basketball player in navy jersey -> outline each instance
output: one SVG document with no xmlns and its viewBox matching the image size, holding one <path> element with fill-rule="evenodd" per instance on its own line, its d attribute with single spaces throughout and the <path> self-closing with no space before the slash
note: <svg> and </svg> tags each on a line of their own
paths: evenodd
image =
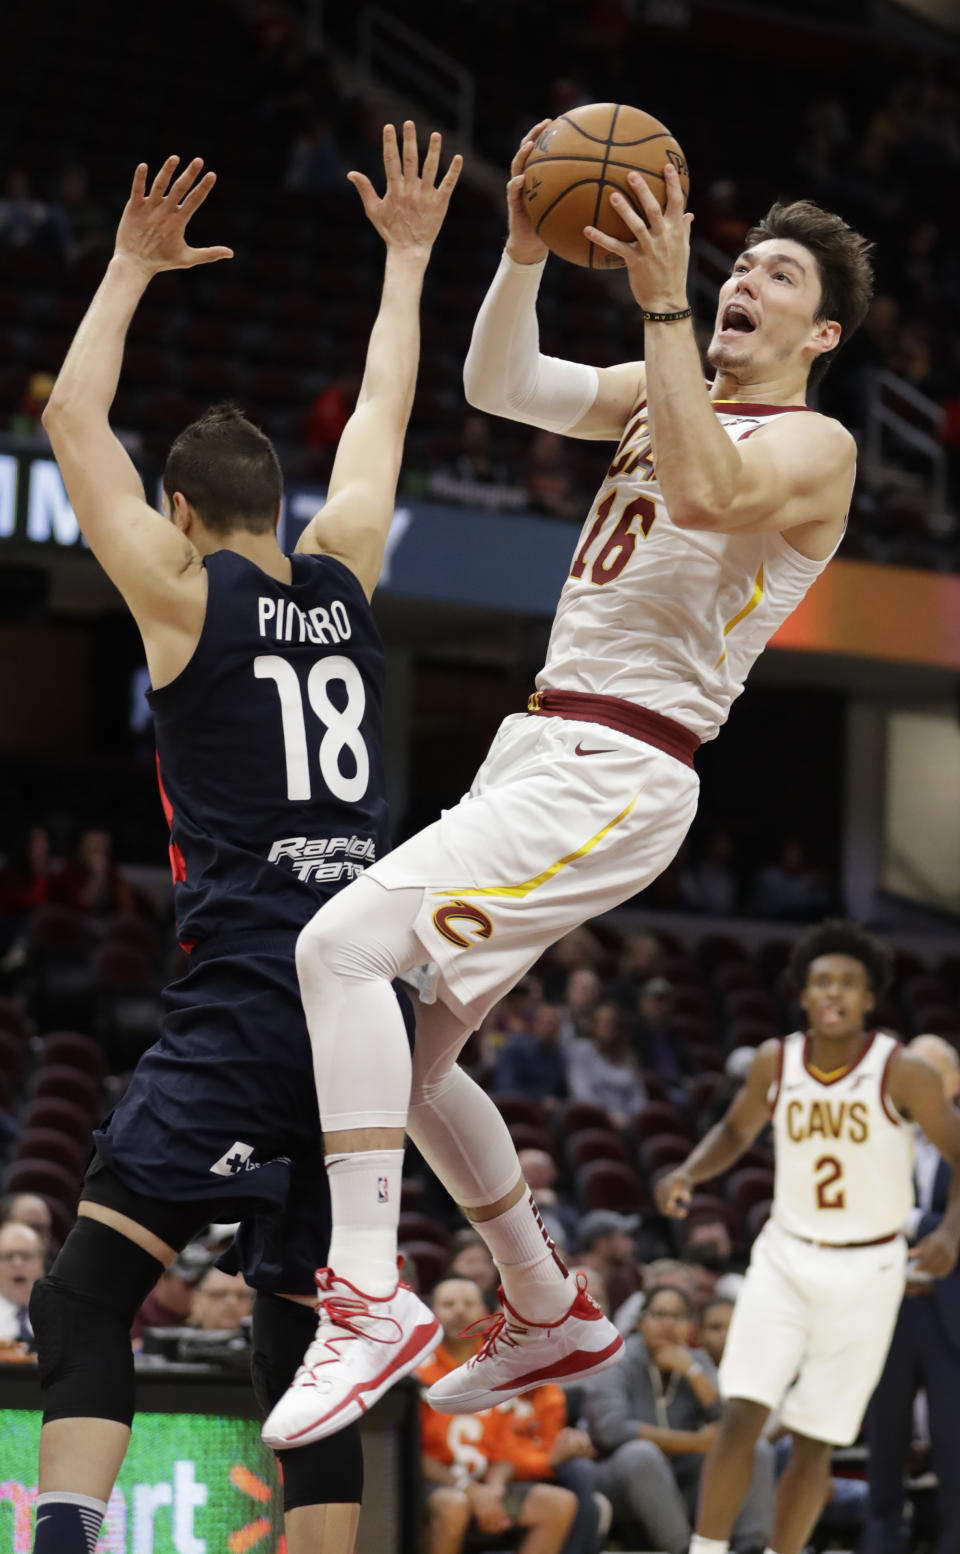
<svg viewBox="0 0 960 1554">
<path fill-rule="evenodd" d="M 75 1225 L 49 1275 L 35 1286 L 32 1311 L 44 1397 L 35 1554 L 92 1554 L 127 1444 L 134 1411 L 134 1373 L 129 1334 L 133 1314 L 177 1251 L 210 1221 L 242 1220 L 238 1262 L 254 1288 L 254 1382 L 265 1409 L 283 1392 L 315 1327 L 313 1269 L 327 1257 L 322 1142 L 294 961 L 296 934 L 325 899 L 378 858 L 388 844 L 381 747 L 382 649 L 369 605 L 380 571 L 416 380 L 422 278 L 462 163 L 456 157 L 437 186 L 441 137 L 433 134 L 420 172 L 414 125 L 407 122 L 401 151 L 392 125 L 384 129 L 385 196 L 358 172 L 349 175 L 386 247 L 385 277 L 359 398 L 339 444 L 325 505 L 287 557 L 275 539 L 283 479 L 268 438 L 231 406 L 212 410 L 178 436 L 164 468 L 165 518 L 149 508 L 139 476 L 108 424 L 129 323 L 153 275 L 231 257 L 229 248 L 189 248 L 184 229 L 215 183 L 196 158 L 177 177 L 178 158 L 169 157 L 148 189 L 146 166 L 138 166 L 108 270 L 68 353 L 43 419 L 82 530 L 140 627 L 151 681 L 162 798 L 170 827 L 178 937 L 190 956 L 188 973 L 167 991 L 162 1036 L 141 1061 L 124 1098 L 98 1134 Z M 346 1554 L 354 1547 L 363 1465 L 355 1427 L 283 1460 L 287 1548 Z M 402 1286 L 396 1299 L 415 1310 L 409 1370 L 440 1341 L 436 1320 Z M 385 1209 L 400 1192 L 399 1170 L 379 1183 Z"/>
</svg>

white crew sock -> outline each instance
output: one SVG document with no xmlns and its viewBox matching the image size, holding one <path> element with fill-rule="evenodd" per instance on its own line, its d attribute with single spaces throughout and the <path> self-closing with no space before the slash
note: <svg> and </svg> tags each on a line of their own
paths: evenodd
<svg viewBox="0 0 960 1554">
<path fill-rule="evenodd" d="M 553 1322 L 564 1316 L 577 1296 L 577 1283 L 563 1263 L 544 1227 L 532 1195 L 527 1191 L 514 1206 L 495 1218 L 474 1223 L 473 1227 L 481 1234 L 498 1266 L 507 1299 L 517 1312 L 532 1322 Z"/>
<path fill-rule="evenodd" d="M 710 1539 L 694 1533 L 691 1538 L 689 1548 L 689 1554 L 726 1554 L 729 1549 L 729 1540 L 720 1540 Z"/>
<path fill-rule="evenodd" d="M 331 1197 L 333 1227 L 328 1262 L 335 1274 L 347 1280 L 364 1294 L 378 1298 L 392 1294 L 397 1285 L 397 1226 L 400 1208 L 403 1154 L 401 1150 L 364 1151 L 328 1156 L 326 1165 Z"/>
</svg>

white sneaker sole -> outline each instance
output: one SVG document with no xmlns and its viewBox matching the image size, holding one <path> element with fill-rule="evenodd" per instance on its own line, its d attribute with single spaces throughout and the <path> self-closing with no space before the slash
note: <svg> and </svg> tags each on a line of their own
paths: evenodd
<svg viewBox="0 0 960 1554">
<path fill-rule="evenodd" d="M 437 1322 L 428 1332 L 427 1340 L 418 1342 L 412 1352 L 405 1352 L 403 1358 L 365 1385 L 356 1387 L 343 1401 L 332 1409 L 318 1410 L 315 1418 L 302 1423 L 302 1414 L 294 1426 L 283 1423 L 284 1406 L 290 1391 L 275 1406 L 262 1427 L 261 1438 L 264 1444 L 276 1450 L 306 1445 L 335 1433 L 361 1417 L 396 1383 L 415 1369 L 438 1347 L 442 1339 L 442 1329 Z M 422 1326 L 411 1335 L 408 1346 L 424 1332 Z M 294 1395 L 300 1400 L 307 1389 L 297 1387 Z"/>
<path fill-rule="evenodd" d="M 616 1348 L 597 1362 L 575 1370 L 563 1371 L 545 1366 L 542 1372 L 532 1377 L 528 1373 L 515 1385 L 508 1383 L 489 1390 L 472 1389 L 453 1395 L 440 1393 L 441 1382 L 427 1391 L 426 1400 L 437 1412 L 449 1414 L 469 1414 L 489 1408 L 549 1382 L 561 1385 L 580 1382 L 607 1370 L 620 1361 L 625 1353 L 622 1339 Z"/>
</svg>

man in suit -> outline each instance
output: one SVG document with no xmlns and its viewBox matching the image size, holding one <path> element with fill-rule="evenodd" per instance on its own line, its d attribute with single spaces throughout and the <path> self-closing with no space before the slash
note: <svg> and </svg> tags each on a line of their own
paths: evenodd
<svg viewBox="0 0 960 1554">
<path fill-rule="evenodd" d="M 960 1457 L 960 1268 L 958 1264 L 943 1278 L 918 1282 L 910 1273 L 886 1365 L 868 1410 L 870 1516 L 868 1522 L 868 1547 L 872 1554 L 901 1554 L 905 1546 L 903 1523 L 904 1472 L 911 1441 L 914 1398 L 921 1387 L 927 1395 L 933 1466 L 939 1481 L 939 1535 L 936 1554 L 960 1554 L 960 1476 L 955 1469 Z M 937 1227 L 943 1216 L 951 1176 L 949 1165 L 918 1128 L 915 1147 L 916 1206 L 904 1227 L 909 1240 L 919 1240 Z M 960 1060 L 954 1048 L 937 1035 L 918 1035 L 909 1046 L 940 1073 L 948 1100 L 954 1101 L 960 1091 Z"/>
<path fill-rule="evenodd" d="M 20 1341 L 32 1345 L 34 1337 L 28 1311 L 30 1296 L 35 1282 L 44 1273 L 44 1247 L 40 1234 L 30 1226 L 12 1220 L 0 1227 L 0 1343 Z"/>
</svg>

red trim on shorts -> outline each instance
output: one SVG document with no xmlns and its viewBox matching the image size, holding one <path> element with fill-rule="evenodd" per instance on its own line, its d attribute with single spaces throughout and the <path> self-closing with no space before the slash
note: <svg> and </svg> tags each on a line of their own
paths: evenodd
<svg viewBox="0 0 960 1554">
<path fill-rule="evenodd" d="M 689 767 L 693 768 L 693 756 L 701 742 L 698 737 L 679 723 L 656 712 L 616 697 L 571 691 L 546 690 L 533 693 L 528 699 L 527 710 L 529 715 L 551 716 L 600 724 L 656 747 Z"/>
<path fill-rule="evenodd" d="M 787 1231 L 791 1236 L 805 1243 L 829 1249 L 844 1250 L 866 1248 L 887 1244 L 897 1239 L 901 1233 L 899 1229 L 883 1236 L 869 1240 L 838 1243 L 818 1240 L 801 1235 L 793 1231 Z"/>
<path fill-rule="evenodd" d="M 845 1078 L 857 1068 L 870 1050 L 877 1035 L 877 1031 L 872 1031 L 867 1042 L 854 1062 L 839 1070 L 832 1072 L 828 1077 L 824 1076 L 811 1065 L 808 1059 L 811 1038 L 808 1032 L 804 1039 L 803 1064 L 805 1069 L 816 1082 L 825 1087 L 831 1086 Z"/>
<path fill-rule="evenodd" d="M 741 414 L 753 416 L 760 415 L 770 415 L 793 412 L 806 412 L 813 413 L 811 407 L 806 405 L 771 405 L 721 400 L 710 400 L 716 410 L 722 409 L 723 414 Z"/>
<path fill-rule="evenodd" d="M 888 1072 L 892 1061 L 901 1045 L 898 1040 L 896 1045 L 892 1048 L 884 1065 L 881 1077 L 880 1096 L 882 1107 L 889 1120 L 896 1126 L 902 1126 L 905 1120 L 900 1114 L 888 1093 L 887 1086 Z"/>
</svg>

